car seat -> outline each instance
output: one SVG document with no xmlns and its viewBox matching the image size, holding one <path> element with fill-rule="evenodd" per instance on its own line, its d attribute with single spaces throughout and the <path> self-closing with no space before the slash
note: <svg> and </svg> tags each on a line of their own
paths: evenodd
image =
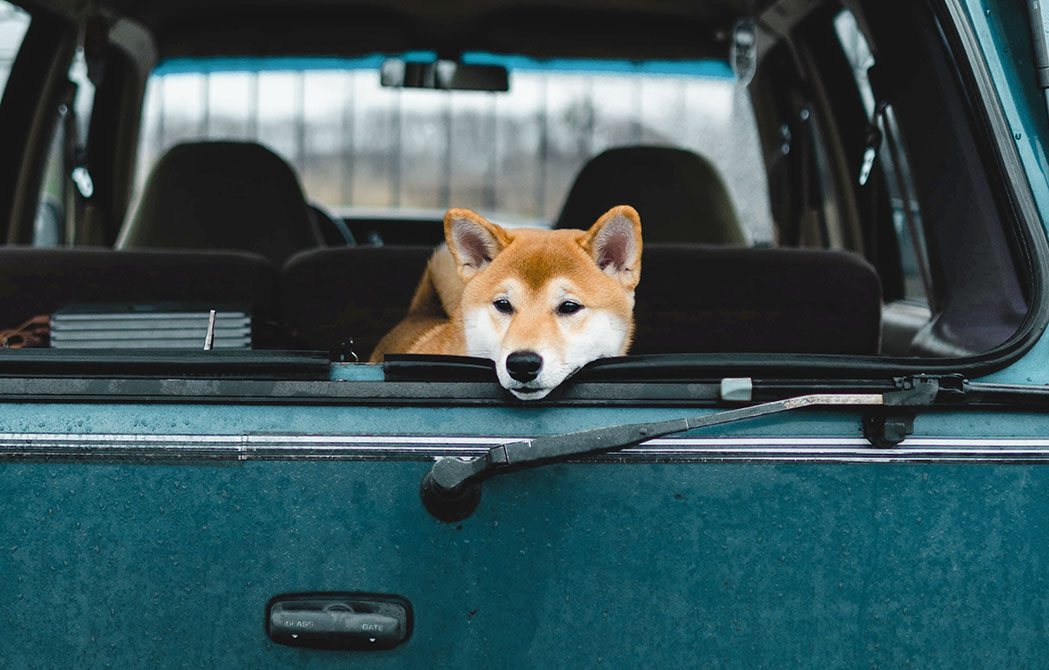
<svg viewBox="0 0 1049 670">
<path fill-rule="evenodd" d="M 283 343 L 281 334 L 265 324 L 276 317 L 277 270 L 268 260 L 256 254 L 239 251 L 132 250 L 123 251 L 101 248 L 47 248 L 3 245 L 0 249 L 0 330 L 14 329 L 23 322 L 38 316 L 48 316 L 71 303 L 137 305 L 167 303 L 203 307 L 238 306 L 249 310 L 253 316 L 254 342 L 257 347 L 279 346 Z"/>
<path fill-rule="evenodd" d="M 717 245 L 651 243 L 644 246 L 635 310 L 636 328 L 632 353 L 819 353 L 873 355 L 878 353 L 880 333 L 881 285 L 874 268 L 860 256 L 842 251 L 818 249 L 745 248 Z M 303 347 L 332 351 L 352 338 L 359 356 L 366 359 L 383 335 L 403 318 L 433 247 L 361 246 L 305 251 L 291 258 L 282 271 L 280 281 L 281 312 Z"/>
<path fill-rule="evenodd" d="M 175 145 L 154 164 L 136 210 L 118 237 L 118 249 L 156 248 L 245 250 L 258 253 L 278 266 L 296 251 L 324 245 L 323 237 L 306 201 L 295 173 L 285 161 L 268 149 L 255 143 L 237 142 L 194 142 Z"/>
<path fill-rule="evenodd" d="M 577 175 L 555 224 L 556 228 L 588 228 L 607 210 L 617 205 L 628 204 L 637 209 L 643 222 L 645 242 L 684 242 L 745 245 L 747 240 L 725 185 L 714 166 L 704 158 L 689 150 L 654 146 L 634 146 L 609 149 L 590 160 Z"/>
</svg>

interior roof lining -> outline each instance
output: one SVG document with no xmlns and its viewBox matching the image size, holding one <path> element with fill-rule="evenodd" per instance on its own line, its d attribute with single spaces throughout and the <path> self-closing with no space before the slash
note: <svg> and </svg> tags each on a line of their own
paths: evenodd
<svg viewBox="0 0 1049 670">
<path fill-rule="evenodd" d="M 610 5 L 603 0 L 566 0 L 557 4 L 538 2 L 464 0 L 456 3 L 434 3 L 427 0 L 391 0 L 381 5 L 339 0 L 288 0 L 248 3 L 243 0 L 191 0 L 177 3 L 142 0 L 101 0 L 90 4 L 75 0 L 17 0 L 28 6 L 37 6 L 75 20 L 91 6 L 114 20 L 125 17 L 142 24 L 155 35 L 162 57 L 257 54 L 285 54 L 358 55 L 363 53 L 429 49 L 452 56 L 464 50 L 518 53 L 539 57 L 572 56 L 643 58 L 726 58 L 731 26 L 741 14 L 756 15 L 776 3 L 771 0 L 639 0 L 635 3 Z M 294 14 L 294 23 L 289 22 L 289 11 Z"/>
</svg>

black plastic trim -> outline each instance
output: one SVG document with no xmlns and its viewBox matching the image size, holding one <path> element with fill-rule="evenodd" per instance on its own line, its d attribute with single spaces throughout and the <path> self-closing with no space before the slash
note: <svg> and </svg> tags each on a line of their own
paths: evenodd
<svg viewBox="0 0 1049 670">
<path fill-rule="evenodd" d="M 126 350 L 122 351 L 85 349 L 79 350 L 39 349 L 0 349 L 0 377 L 44 376 L 67 377 L 133 377 L 152 378 L 165 377 L 218 378 L 327 380 L 331 374 L 327 352 L 299 351 L 233 350 L 191 351 Z"/>
<path fill-rule="evenodd" d="M 717 380 L 688 383 L 587 383 L 570 385 L 557 390 L 547 399 L 525 403 L 513 397 L 495 382 L 456 382 L 414 381 L 390 382 L 268 381 L 232 379 L 101 379 L 35 378 L 0 378 L 0 402 L 37 403 L 129 403 L 254 405 L 265 404 L 288 405 L 357 405 L 450 406 L 493 405 L 518 407 L 627 405 L 632 406 L 694 406 L 718 403 L 720 386 Z"/>
<path fill-rule="evenodd" d="M 412 634 L 414 626 L 414 612 L 409 600 L 401 595 L 363 592 L 309 592 L 275 595 L 267 604 L 264 625 L 267 636 L 275 643 L 296 647 L 353 651 L 379 651 L 392 649 L 408 641 Z M 369 635 L 367 628 L 351 632 L 347 630 L 316 631 L 315 627 L 316 621 L 309 617 L 308 613 L 320 613 L 336 607 L 340 613 L 353 614 L 367 618 L 370 614 L 396 620 L 397 624 L 395 630 L 384 630 L 378 625 L 370 630 L 383 631 Z M 306 620 L 297 623 L 293 618 L 290 626 L 278 629 L 274 626 L 273 616 L 289 611 L 300 611 Z M 292 605 L 290 610 L 280 609 Z"/>
<path fill-rule="evenodd" d="M 443 382 L 439 381 L 351 382 L 280 380 L 272 381 L 234 379 L 131 379 L 97 378 L 34 378 L 0 378 L 0 403 L 56 403 L 161 404 L 405 406 L 439 407 L 458 406 L 498 406 L 523 408 L 628 406 L 633 407 L 716 407 L 728 404 L 720 398 L 721 379 L 715 378 L 653 382 L 631 382 L 579 381 L 556 390 L 546 400 L 525 402 L 516 399 L 494 382 Z M 1034 385 L 969 383 L 956 374 L 938 378 L 944 391 L 938 400 L 944 406 L 1028 408 L 1043 411 L 1049 406 L 1049 388 Z M 825 376 L 808 378 L 753 377 L 751 402 L 757 403 L 816 393 L 889 393 L 901 389 L 899 377 L 829 379 Z"/>
</svg>

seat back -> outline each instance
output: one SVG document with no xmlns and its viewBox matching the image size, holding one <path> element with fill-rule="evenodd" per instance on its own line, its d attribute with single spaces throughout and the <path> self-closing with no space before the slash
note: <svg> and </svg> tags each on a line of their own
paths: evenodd
<svg viewBox="0 0 1049 670">
<path fill-rule="evenodd" d="M 137 207 L 120 234 L 117 245 L 121 249 L 152 248 L 245 250 L 260 254 L 278 266 L 298 250 L 323 246 L 323 237 L 310 211 L 293 169 L 274 153 L 258 144 L 241 142 L 195 142 L 175 145 L 154 165 Z"/>
<path fill-rule="evenodd" d="M 647 146 L 636 146 L 610 149 L 591 159 L 579 173 L 569 192 L 555 227 L 586 229 L 611 207 L 624 204 L 633 206 L 642 217 L 645 242 L 685 242 L 719 244 L 746 244 L 746 238 L 726 187 L 714 166 L 696 153 L 678 148 Z"/>
<path fill-rule="evenodd" d="M 733 352 L 876 354 L 879 346 L 881 297 L 880 283 L 874 269 L 861 258 L 848 253 L 820 250 L 737 248 L 713 246 L 646 244 L 642 262 L 642 278 L 636 293 L 636 335 L 630 353 Z M 281 304 L 284 315 L 304 346 L 331 351 L 352 337 L 357 355 L 366 358 L 382 336 L 403 318 L 432 249 L 428 247 L 395 247 L 385 246 L 317 250 L 299 253 L 284 266 L 281 279 Z"/>
<path fill-rule="evenodd" d="M 785 248 L 744 248 L 691 245 L 646 244 L 643 255 L 641 281 L 636 291 L 634 354 L 682 352 L 876 354 L 880 346 L 881 286 L 874 267 L 855 254 L 837 251 Z"/>
<path fill-rule="evenodd" d="M 272 264 L 258 255 L 244 252 L 120 251 L 94 248 L 73 249 L 61 248 L 0 247 L 0 329 L 13 328 L 34 316 L 49 315 L 71 303 L 179 303 L 201 305 L 242 305 L 252 310 L 257 324 L 275 317 L 277 271 Z"/>
<path fill-rule="evenodd" d="M 355 352 L 362 360 L 366 360 L 381 338 L 403 318 L 433 248 L 428 246 L 393 246 L 387 245 L 334 248 L 307 251 L 294 255 L 282 269 L 280 283 L 280 303 L 284 318 L 299 345 L 315 349 L 333 351 L 352 338 Z"/>
</svg>

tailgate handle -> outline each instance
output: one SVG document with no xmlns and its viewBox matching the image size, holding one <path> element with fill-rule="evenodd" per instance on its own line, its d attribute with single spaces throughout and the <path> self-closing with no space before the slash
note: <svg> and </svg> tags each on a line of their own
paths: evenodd
<svg viewBox="0 0 1049 670">
<path fill-rule="evenodd" d="M 408 639 L 412 630 L 412 609 L 410 603 L 400 596 L 368 593 L 301 593 L 276 596 L 267 604 L 266 623 L 267 634 L 273 641 L 284 645 L 327 649 L 368 650 L 392 649 Z"/>
</svg>

